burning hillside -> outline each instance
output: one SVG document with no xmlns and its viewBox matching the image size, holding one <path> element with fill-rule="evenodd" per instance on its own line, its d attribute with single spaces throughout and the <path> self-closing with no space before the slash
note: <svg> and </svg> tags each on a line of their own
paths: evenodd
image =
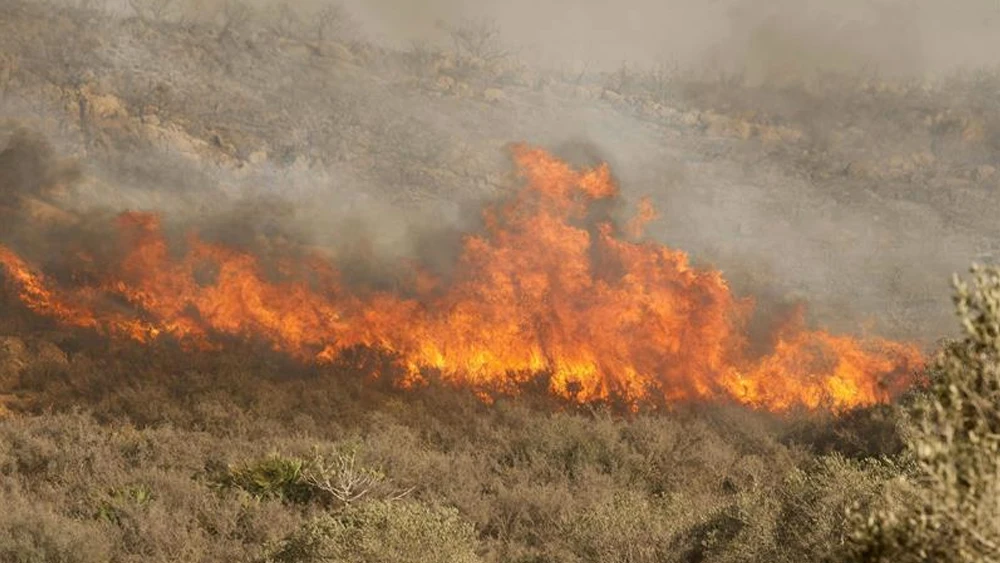
<svg viewBox="0 0 1000 563">
<path fill-rule="evenodd" d="M 40 271 L 11 248 L 0 247 L 7 282 L 26 307 L 66 326 L 93 329 L 109 336 L 147 342 L 170 337 L 191 348 L 216 349 L 232 338 L 261 341 L 304 362 L 332 362 L 345 350 L 361 346 L 389 351 L 403 362 L 412 385 L 433 371 L 446 381 L 486 392 L 513 393 L 538 374 L 548 374 L 552 393 L 581 402 L 614 398 L 632 404 L 724 399 L 776 411 L 797 407 L 838 409 L 884 401 L 906 388 L 923 359 L 916 346 L 878 339 L 859 339 L 806 329 L 801 322 L 787 323 L 773 334 L 769 352 L 759 358 L 749 352 L 748 324 L 754 303 L 734 297 L 720 271 L 692 268 L 685 253 L 639 239 L 644 224 L 656 215 L 649 203 L 643 203 L 635 219 L 620 229 L 599 211 L 619 196 L 607 165 L 580 172 L 542 150 L 520 146 L 513 152 L 524 186 L 510 198 L 483 210 L 484 230 L 466 236 L 454 272 L 445 280 L 413 265 L 407 292 L 360 291 L 341 281 L 336 262 L 319 256 L 282 260 L 276 268 L 267 268 L 255 254 L 190 235 L 180 254 L 171 248 L 157 214 L 133 212 L 120 215 L 116 227 L 121 251 L 111 267 L 76 249 L 73 263 L 100 265 L 97 274 L 57 276 Z"/>
</svg>

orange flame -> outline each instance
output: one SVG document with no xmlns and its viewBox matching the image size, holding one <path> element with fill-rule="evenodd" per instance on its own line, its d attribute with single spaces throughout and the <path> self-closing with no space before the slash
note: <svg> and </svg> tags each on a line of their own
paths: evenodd
<svg viewBox="0 0 1000 563">
<path fill-rule="evenodd" d="M 65 288 L 50 282 L 11 251 L 0 246 L 0 258 L 9 281 L 27 307 L 70 326 L 90 328 L 144 342 L 167 335 L 189 345 L 209 349 L 219 346 L 219 336 L 259 339 L 306 362 L 329 362 L 349 347 L 366 346 L 387 349 L 401 357 L 415 383 L 424 369 L 434 369 L 444 380 L 481 390 L 516 393 L 521 385 L 541 372 L 549 375 L 551 392 L 580 402 L 616 398 L 634 406 L 646 401 L 729 399 L 778 412 L 797 407 L 839 409 L 885 401 L 906 388 L 924 360 L 916 346 L 876 339 L 862 340 L 791 326 L 776 336 L 773 352 L 761 358 L 747 357 L 746 325 L 753 303 L 735 298 L 719 271 L 691 268 L 686 254 L 655 243 L 626 241 L 611 222 L 591 222 L 595 202 L 619 196 L 606 165 L 579 172 L 544 151 L 520 146 L 513 153 L 525 185 L 509 200 L 484 210 L 485 230 L 466 237 L 453 279 L 446 283 L 420 271 L 409 298 L 386 292 L 352 293 L 339 282 L 335 265 L 317 256 L 283 270 L 283 280 L 270 280 L 255 255 L 190 236 L 184 255 L 172 257 L 156 214 L 127 213 L 119 217 L 119 228 L 128 252 L 97 286 Z M 624 234 L 637 238 L 656 210 L 645 200 Z M 126 302 L 127 308 L 108 306 L 110 301 Z"/>
</svg>

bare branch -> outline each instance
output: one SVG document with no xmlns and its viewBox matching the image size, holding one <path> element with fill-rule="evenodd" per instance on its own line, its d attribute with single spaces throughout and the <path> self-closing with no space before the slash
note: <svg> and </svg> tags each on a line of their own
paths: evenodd
<svg viewBox="0 0 1000 563">
<path fill-rule="evenodd" d="M 380 472 L 358 466 L 356 462 L 356 455 L 352 453 L 347 455 L 339 455 L 329 461 L 317 455 L 310 464 L 305 476 L 306 482 L 344 504 L 350 504 L 359 500 L 370 493 L 374 487 L 383 481 L 384 477 Z"/>
<path fill-rule="evenodd" d="M 497 23 L 492 19 L 485 18 L 473 20 L 465 20 L 456 26 L 441 24 L 451 37 L 455 51 L 457 56 L 479 59 L 485 62 L 491 62 L 505 58 L 511 53 L 502 46 L 500 29 Z"/>
</svg>

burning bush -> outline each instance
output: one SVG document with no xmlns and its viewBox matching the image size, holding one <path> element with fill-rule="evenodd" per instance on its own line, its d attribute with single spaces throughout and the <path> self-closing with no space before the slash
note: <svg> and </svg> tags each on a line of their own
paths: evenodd
<svg viewBox="0 0 1000 563">
<path fill-rule="evenodd" d="M 259 256 L 243 249 L 190 236 L 180 258 L 171 252 L 161 216 L 150 213 L 125 213 L 117 219 L 119 255 L 105 265 L 87 247 L 74 252 L 74 259 L 101 270 L 70 285 L 58 284 L 11 249 L 0 246 L 0 258 L 10 286 L 28 308 L 63 324 L 147 343 L 168 337 L 192 349 L 220 349 L 228 339 L 256 340 L 306 363 L 328 364 L 358 346 L 384 350 L 399 357 L 408 387 L 427 383 L 428 375 L 490 395 L 518 393 L 545 373 L 552 394 L 578 402 L 616 401 L 634 407 L 702 400 L 735 401 L 771 410 L 843 408 L 884 402 L 908 387 L 923 358 L 914 345 L 877 339 L 862 340 L 804 328 L 803 322 L 788 322 L 773 333 L 769 352 L 760 358 L 748 352 L 747 326 L 753 301 L 734 297 L 720 271 L 692 267 L 686 254 L 651 241 L 635 240 L 656 212 L 648 205 L 623 229 L 606 214 L 619 196 L 607 165 L 579 172 L 542 150 L 518 146 L 513 154 L 524 184 L 506 200 L 483 210 L 484 231 L 466 234 L 450 279 L 439 279 L 417 264 L 406 273 L 410 288 L 400 292 L 361 290 L 344 283 L 336 263 L 316 255 L 286 256 L 267 269 Z"/>
</svg>

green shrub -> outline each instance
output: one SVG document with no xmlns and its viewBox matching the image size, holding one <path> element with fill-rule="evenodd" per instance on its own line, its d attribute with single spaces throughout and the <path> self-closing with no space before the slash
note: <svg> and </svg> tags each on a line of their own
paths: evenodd
<svg viewBox="0 0 1000 563">
<path fill-rule="evenodd" d="M 114 488 L 109 491 L 107 497 L 99 503 L 96 512 L 97 518 L 117 525 L 121 523 L 122 509 L 126 507 L 134 506 L 139 507 L 146 505 L 153 499 L 153 492 L 146 485 L 137 485 L 118 488 Z"/>
<path fill-rule="evenodd" d="M 783 481 L 778 494 L 781 501 L 781 507 L 772 540 L 785 561 L 823 561 L 842 557 L 850 532 L 849 509 L 854 505 L 869 505 L 877 499 L 885 484 L 904 471 L 899 461 L 890 458 L 853 460 L 836 454 L 808 461 L 804 467 L 795 469 Z"/>
<path fill-rule="evenodd" d="M 971 286 L 956 277 L 954 299 L 964 334 L 961 339 L 948 343 L 939 354 L 930 370 L 930 389 L 915 401 L 909 450 L 916 462 L 916 470 L 889 488 L 882 506 L 869 515 L 857 517 L 857 559 L 865 561 L 1000 561 L 1000 407 L 1000 269 L 972 267 L 973 281 Z"/>
<path fill-rule="evenodd" d="M 266 458 L 230 469 L 215 478 L 216 482 L 223 487 L 240 489 L 258 498 L 267 499 L 274 498 L 295 503 L 307 503 L 314 498 L 315 489 L 305 481 L 303 473 L 306 463 L 302 460 L 272 454 Z"/>
</svg>

